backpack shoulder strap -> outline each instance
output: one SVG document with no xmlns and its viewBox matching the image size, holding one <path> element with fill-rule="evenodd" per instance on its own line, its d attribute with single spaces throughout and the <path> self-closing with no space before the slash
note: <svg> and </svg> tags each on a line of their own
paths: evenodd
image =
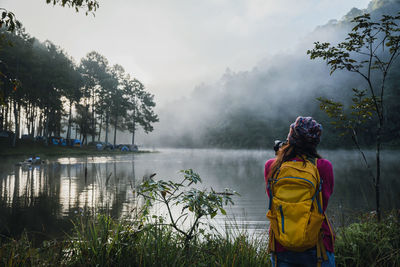
<svg viewBox="0 0 400 267">
<path fill-rule="evenodd" d="M 316 173 L 316 177 L 318 182 L 316 189 L 317 189 L 314 196 L 312 198 L 313 201 L 316 200 L 317 206 L 320 214 L 324 214 L 323 210 L 322 189 L 322 185 L 323 181 L 320 176 L 319 173 L 317 164 L 318 160 L 318 158 L 307 158 L 307 160 L 315 166 Z"/>
<path fill-rule="evenodd" d="M 306 160 L 307 160 L 313 164 L 313 165 L 317 166 L 317 160 L 319 159 L 311 157 L 307 157 Z"/>
</svg>

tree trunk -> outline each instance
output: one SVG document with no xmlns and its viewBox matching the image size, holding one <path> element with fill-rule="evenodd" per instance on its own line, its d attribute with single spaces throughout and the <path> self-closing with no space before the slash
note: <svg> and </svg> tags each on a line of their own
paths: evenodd
<svg viewBox="0 0 400 267">
<path fill-rule="evenodd" d="M 117 129 L 118 116 L 115 117 L 114 130 L 114 143 L 113 141 L 114 147 L 116 145 L 116 141 Z"/>
<path fill-rule="evenodd" d="M 3 127 L 4 117 L 3 118 L 4 110 L 4 106 L 2 106 L 0 117 L 0 131 L 3 131 Z"/>
<path fill-rule="evenodd" d="M 9 125 L 8 121 L 9 122 L 8 118 L 9 108 L 9 104 L 8 101 L 5 109 L 5 115 L 4 118 L 5 116 L 4 126 L 3 128 L 6 132 L 8 129 L 8 123 Z"/>
<path fill-rule="evenodd" d="M 55 123 L 56 121 L 57 136 L 61 136 L 61 114 L 58 114 L 61 112 L 56 112 L 56 116 L 57 114 L 56 118 Z"/>
<path fill-rule="evenodd" d="M 44 135 L 46 138 L 46 145 L 50 144 L 49 143 L 49 121 L 50 113 L 48 109 L 46 108 L 45 120 Z"/>
<path fill-rule="evenodd" d="M 105 132 L 106 130 L 105 135 L 105 143 L 108 143 L 108 137 L 109 121 L 109 114 L 107 111 L 106 116 L 106 127 Z"/>
<path fill-rule="evenodd" d="M 377 136 L 376 157 L 376 177 L 375 184 L 376 204 L 376 208 L 377 218 L 379 222 L 381 219 L 380 197 L 380 172 L 381 174 L 380 165 L 380 157 L 381 137 L 382 121 L 380 118 L 380 121 L 377 132 Z"/>
<path fill-rule="evenodd" d="M 135 119 L 133 119 L 133 123 L 132 134 L 132 145 L 136 144 L 135 143 L 135 129 L 136 131 L 135 127 L 136 129 L 135 124 Z"/>
<path fill-rule="evenodd" d="M 8 130 L 11 130 L 12 114 L 12 103 L 10 103 L 9 110 L 8 114 L 9 112 L 8 127 L 7 126 Z"/>
<path fill-rule="evenodd" d="M 27 128 L 27 133 L 30 137 L 31 136 L 31 132 L 32 120 L 32 110 L 33 108 L 31 104 L 30 104 L 26 110 L 26 114 Z"/>
<path fill-rule="evenodd" d="M 87 142 L 86 134 L 84 133 L 83 135 L 82 144 L 88 144 L 84 142 Z"/>
<path fill-rule="evenodd" d="M 33 110 L 33 106 L 31 103 L 29 106 L 29 110 L 28 108 L 26 112 L 27 128 L 27 134 L 32 137 L 31 133 L 33 132 L 31 130 L 32 126 L 32 121 L 33 113 L 32 115 Z"/>
<path fill-rule="evenodd" d="M 18 128 L 18 113 L 16 101 L 15 99 L 13 102 L 14 119 L 15 123 L 14 128 L 14 134 L 12 142 L 12 146 L 15 147 L 16 145 L 17 134 Z"/>
<path fill-rule="evenodd" d="M 94 94 L 94 90 L 93 88 L 92 97 L 92 131 L 93 129 L 92 137 L 92 142 L 94 142 L 95 141 L 96 129 L 95 112 L 94 107 L 94 100 L 95 96 Z"/>
<path fill-rule="evenodd" d="M 136 124 L 135 120 L 136 112 L 136 102 L 134 102 L 134 105 L 132 115 L 132 145 L 136 144 L 135 143 L 135 136 Z"/>
<path fill-rule="evenodd" d="M 30 104 L 28 103 L 25 108 L 25 126 L 27 130 L 27 134 L 30 135 L 30 130 L 31 122 L 30 117 L 31 119 L 31 111 Z"/>
<path fill-rule="evenodd" d="M 103 114 L 101 114 L 100 117 L 99 131 L 98 136 L 98 142 L 100 142 L 102 128 L 103 118 Z"/>
<path fill-rule="evenodd" d="M 37 111 L 36 108 L 37 107 L 33 107 L 32 111 L 31 122 L 31 129 L 30 133 L 33 138 L 35 135 L 35 125 L 36 119 L 35 121 Z"/>
<path fill-rule="evenodd" d="M 39 121 L 38 130 L 37 128 L 38 135 L 43 136 L 43 113 L 44 112 L 40 111 Z"/>
<path fill-rule="evenodd" d="M 82 144 L 88 145 L 87 144 L 87 137 L 89 126 L 91 123 L 89 120 L 88 122 L 89 118 L 89 103 L 87 103 L 86 106 L 85 113 L 85 117 L 84 124 L 85 124 L 83 128 L 84 128 L 83 133 L 83 137 Z"/>
<path fill-rule="evenodd" d="M 19 102 L 18 107 L 17 114 L 18 120 L 18 124 L 17 122 L 16 127 L 17 131 L 16 129 L 17 139 L 21 138 L 20 137 L 20 133 L 21 129 L 20 124 L 21 126 L 21 115 L 20 117 L 21 111 L 21 105 Z"/>
<path fill-rule="evenodd" d="M 72 102 L 70 99 L 69 108 L 69 115 L 68 124 L 67 135 L 67 139 L 70 139 L 71 137 L 71 131 L 72 115 Z"/>
<path fill-rule="evenodd" d="M 31 105 L 30 103 L 29 108 L 26 112 L 27 128 L 27 134 L 31 137 L 33 137 L 32 133 L 33 117 L 34 119 L 33 113 L 34 107 L 32 103 Z"/>
</svg>

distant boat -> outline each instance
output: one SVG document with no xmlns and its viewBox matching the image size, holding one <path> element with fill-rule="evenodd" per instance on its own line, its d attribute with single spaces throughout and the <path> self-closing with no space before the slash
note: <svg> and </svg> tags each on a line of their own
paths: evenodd
<svg viewBox="0 0 400 267">
<path fill-rule="evenodd" d="M 31 157 L 23 161 L 16 164 L 16 165 L 20 166 L 29 165 L 27 166 L 34 165 L 40 165 L 45 163 L 45 162 L 43 159 L 42 161 L 40 157 Z"/>
</svg>

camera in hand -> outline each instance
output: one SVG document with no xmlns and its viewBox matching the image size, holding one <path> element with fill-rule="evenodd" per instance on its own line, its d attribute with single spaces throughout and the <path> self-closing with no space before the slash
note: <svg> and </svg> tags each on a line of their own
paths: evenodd
<svg viewBox="0 0 400 267">
<path fill-rule="evenodd" d="M 274 148 L 273 146 L 275 153 L 278 152 L 281 147 L 286 144 L 286 141 L 276 140 L 274 142 Z"/>
</svg>

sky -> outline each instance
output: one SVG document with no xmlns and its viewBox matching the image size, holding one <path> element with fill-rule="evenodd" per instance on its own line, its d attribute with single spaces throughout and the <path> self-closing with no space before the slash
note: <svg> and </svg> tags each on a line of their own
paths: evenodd
<svg viewBox="0 0 400 267">
<path fill-rule="evenodd" d="M 353 6 L 362 9 L 367 7 L 369 0 L 199 0 L 99 0 L 100 8 L 92 15 L 85 16 L 83 10 L 77 13 L 73 9 L 47 5 L 44 0 L 0 0 L 0 6 L 14 13 L 23 24 L 27 32 L 41 41 L 49 40 L 61 47 L 78 62 L 89 52 L 94 50 L 104 55 L 111 64 L 120 64 L 129 73 L 144 83 L 149 91 L 155 95 L 156 101 L 160 106 L 188 94 L 200 83 L 212 83 L 219 79 L 227 68 L 235 72 L 250 70 L 262 59 L 279 53 L 291 51 L 306 35 L 314 30 L 316 26 L 325 24 L 332 19 L 341 19 Z"/>
</svg>

